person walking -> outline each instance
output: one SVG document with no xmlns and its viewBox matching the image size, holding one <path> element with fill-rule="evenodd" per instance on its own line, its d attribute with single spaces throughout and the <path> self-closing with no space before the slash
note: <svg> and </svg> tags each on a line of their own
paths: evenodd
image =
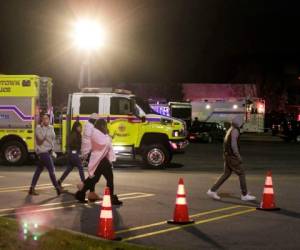
<svg viewBox="0 0 300 250">
<path fill-rule="evenodd" d="M 232 172 L 236 173 L 238 175 L 240 184 L 241 192 L 241 200 L 246 201 L 251 201 L 256 199 L 256 197 L 249 194 L 247 188 L 246 181 L 245 172 L 242 165 L 242 158 L 240 152 L 239 135 L 240 137 L 240 128 L 243 126 L 244 122 L 241 116 L 237 116 L 232 120 L 232 124 L 230 128 L 227 132 L 224 141 L 224 148 L 223 152 L 224 164 L 224 172 L 222 176 L 220 176 L 216 183 L 207 191 L 207 195 L 216 200 L 220 200 L 221 198 L 217 193 L 217 191 L 224 182 L 231 176 Z"/>
<path fill-rule="evenodd" d="M 110 189 L 111 196 L 111 200 L 113 205 L 122 205 L 122 203 L 114 193 L 114 182 L 113 177 L 112 164 L 116 159 L 112 146 L 112 140 L 108 133 L 107 125 L 106 121 L 102 119 L 98 119 L 95 124 L 95 128 L 93 130 L 91 138 L 92 151 L 88 167 L 88 171 L 89 177 L 84 181 L 84 185 L 82 189 L 78 191 L 75 195 L 76 199 L 81 202 L 85 202 L 85 195 L 88 190 L 95 190 L 95 186 L 98 181 L 103 174 L 107 182 L 107 185 Z"/>
<path fill-rule="evenodd" d="M 92 146 L 91 145 L 91 138 L 94 127 L 94 125 L 98 117 L 99 116 L 95 113 L 94 113 L 90 115 L 89 120 L 85 123 L 83 131 L 82 139 L 81 150 L 83 161 L 85 166 L 88 165 L 89 160 L 90 158 Z M 97 195 L 94 188 L 91 188 L 89 193 L 88 196 L 88 200 L 92 202 L 94 202 L 98 200 L 100 200 L 100 196 Z M 81 184 L 78 186 L 80 191 L 81 188 L 82 190 L 83 185 Z"/>
<path fill-rule="evenodd" d="M 69 143 L 68 156 L 68 165 L 66 169 L 58 181 L 59 186 L 61 187 L 63 182 L 65 179 L 73 169 L 75 165 L 78 169 L 80 178 L 82 183 L 83 183 L 85 179 L 84 172 L 82 164 L 80 157 L 82 138 L 81 131 L 82 133 L 82 125 L 77 121 L 73 124 L 72 129 L 70 135 Z"/>
<path fill-rule="evenodd" d="M 82 138 L 81 151 L 82 155 L 84 159 L 88 159 L 89 156 L 91 152 L 91 136 L 93 131 L 94 125 L 97 119 L 97 115 L 98 114 L 94 113 L 90 115 L 89 119 L 85 124 L 83 130 Z"/>
<path fill-rule="evenodd" d="M 36 153 L 38 158 L 38 162 L 37 167 L 33 176 L 31 186 L 29 190 L 29 195 L 39 195 L 35 190 L 35 188 L 41 173 L 46 166 L 52 183 L 56 190 L 58 196 L 61 194 L 61 190 L 55 176 L 55 168 L 53 163 L 52 154 L 54 154 L 53 149 L 54 151 L 55 134 L 53 126 L 50 125 L 50 118 L 48 114 L 44 114 L 41 119 L 42 119 L 41 124 L 36 127 L 35 140 L 36 138 Z"/>
</svg>

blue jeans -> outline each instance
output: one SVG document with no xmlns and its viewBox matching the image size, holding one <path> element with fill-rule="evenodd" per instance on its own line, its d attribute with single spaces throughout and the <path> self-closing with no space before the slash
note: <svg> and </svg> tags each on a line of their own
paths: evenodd
<svg viewBox="0 0 300 250">
<path fill-rule="evenodd" d="M 81 181 L 84 182 L 85 179 L 84 172 L 81 160 L 80 159 L 79 155 L 76 151 L 76 153 L 69 152 L 68 155 L 68 164 L 66 169 L 62 175 L 59 180 L 60 180 L 62 183 L 65 179 L 73 169 L 75 165 L 78 169 Z"/>
<path fill-rule="evenodd" d="M 38 164 L 32 179 L 31 187 L 34 188 L 36 185 L 40 176 L 40 175 L 44 168 L 45 167 L 47 168 L 51 181 L 54 187 L 57 188 L 59 187 L 57 182 L 55 174 L 55 170 L 54 166 L 53 161 L 49 153 L 48 152 L 46 153 L 42 153 L 38 154 Z"/>
</svg>

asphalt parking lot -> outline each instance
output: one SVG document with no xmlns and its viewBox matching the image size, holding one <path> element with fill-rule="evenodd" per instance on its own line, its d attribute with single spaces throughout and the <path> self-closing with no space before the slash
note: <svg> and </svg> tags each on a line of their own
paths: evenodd
<svg viewBox="0 0 300 250">
<path fill-rule="evenodd" d="M 123 207 L 114 207 L 114 219 L 117 235 L 121 236 L 125 241 L 168 249 L 298 249 L 300 242 L 299 236 L 300 228 L 300 201 L 299 197 L 300 179 L 300 145 L 280 142 L 271 142 L 243 141 L 242 147 L 249 189 L 252 193 L 258 197 L 258 202 L 241 202 L 237 177 L 233 176 L 220 190 L 222 201 L 213 201 L 206 196 L 206 191 L 222 171 L 222 144 L 193 144 L 189 146 L 186 154 L 176 156 L 173 163 L 169 168 L 162 170 L 148 169 L 138 162 L 119 162 L 115 167 L 115 179 L 116 191 L 124 202 Z M 12 168 L 2 166 L 0 170 L 0 195 L 1 199 L 0 216 L 16 217 L 21 223 L 25 220 L 34 221 L 54 227 L 61 227 L 89 234 L 96 235 L 98 223 L 100 204 L 80 204 L 75 201 L 73 196 L 79 179 L 78 173 L 74 170 L 65 183 L 65 192 L 58 198 L 50 183 L 48 175 L 45 171 L 40 178 L 38 190 L 41 194 L 36 197 L 27 196 L 27 192 L 35 166 L 12 167 Z M 185 226 L 168 225 L 165 221 L 172 217 L 179 176 L 184 178 L 190 215 L 196 223 Z M 274 212 L 257 211 L 256 208 L 261 197 L 266 170 L 272 170 L 277 205 L 282 210 Z M 97 187 L 98 192 L 102 194 L 105 182 L 101 179 Z M 57 177 L 61 174 L 63 167 L 57 167 Z"/>
</svg>

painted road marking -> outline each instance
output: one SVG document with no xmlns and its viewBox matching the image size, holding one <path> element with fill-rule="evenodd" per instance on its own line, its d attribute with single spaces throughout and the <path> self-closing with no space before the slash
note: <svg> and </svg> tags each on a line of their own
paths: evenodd
<svg viewBox="0 0 300 250">
<path fill-rule="evenodd" d="M 35 204 L 31 204 L 31 205 L 41 207 L 43 207 L 39 209 L 34 209 L 29 211 L 19 212 L 14 211 L 20 209 L 23 207 L 12 208 L 8 208 L 0 209 L 0 213 L 2 212 L 6 212 L 8 213 L 0 214 L 0 217 L 18 214 L 18 215 L 25 214 L 41 212 L 45 212 L 49 211 L 62 209 L 67 208 L 71 208 L 83 206 L 90 206 L 89 202 L 85 204 L 79 203 L 75 200 L 71 200 L 73 201 L 60 202 L 43 204 L 39 205 Z M 155 194 L 145 193 L 127 193 L 123 194 L 119 194 L 120 200 L 126 200 L 144 198 L 148 197 L 155 196 Z M 94 203 L 92 204 L 101 204 L 102 202 L 103 201 L 99 201 Z M 57 206 L 55 205 L 61 205 L 63 204 L 70 204 L 72 205 Z M 47 206 L 56 206 L 56 207 L 47 208 L 43 208 Z M 129 196 L 133 194 L 134 196 Z"/>
<path fill-rule="evenodd" d="M 173 227 L 161 230 L 151 232 L 126 238 L 123 239 L 123 241 L 129 241 L 142 238 L 148 237 L 165 233 L 182 229 L 183 228 L 191 227 L 195 225 L 203 224 L 207 223 L 224 219 L 240 215 L 253 212 L 256 211 L 256 208 L 251 208 L 249 209 L 232 213 L 215 217 L 207 219 L 196 221 L 195 223 L 191 224 L 184 225 L 178 226 Z"/>
<path fill-rule="evenodd" d="M 30 186 L 22 186 L 18 187 L 14 187 L 0 188 L 0 193 L 10 192 L 27 191 L 29 190 Z M 40 184 L 42 185 L 37 185 L 36 190 L 40 190 L 54 188 L 52 184 Z M 72 184 L 64 184 L 61 186 L 66 187 L 72 186 Z"/>
<path fill-rule="evenodd" d="M 6 176 L 0 176 L 0 178 L 4 178 Z"/>
<path fill-rule="evenodd" d="M 19 188 L 27 188 L 31 187 L 27 185 L 25 186 L 19 186 L 5 187 L 1 187 L 0 190 L 12 189 Z M 41 184 L 37 185 L 37 187 L 42 186 L 49 186 L 53 184 L 49 183 L 47 184 Z"/>
<path fill-rule="evenodd" d="M 142 198 L 147 197 L 154 196 L 154 194 L 145 193 L 141 192 L 137 192 L 133 193 L 129 193 L 119 194 L 120 200 L 126 200 L 138 198 Z M 69 200 L 71 201 L 58 202 L 42 204 L 30 204 L 30 205 L 42 207 L 53 206 L 65 204 L 78 203 L 78 201 L 76 200 Z M 15 207 L 11 208 L 8 208 L 0 209 L 0 213 L 2 212 L 13 211 L 20 208 L 21 207 Z M 92 204 L 100 204 L 101 202 L 102 201 L 97 201 Z M 128 196 L 134 196 L 132 197 L 127 197 Z M 123 197 L 125 197 L 127 198 L 123 198 Z"/>
<path fill-rule="evenodd" d="M 236 208 L 245 207 L 249 208 L 249 206 L 236 205 L 234 206 L 233 206 L 217 209 L 207 211 L 191 215 L 190 214 L 190 218 L 194 218 L 202 216 L 207 215 L 214 213 L 225 211 L 234 209 Z M 146 228 L 154 227 L 158 226 L 163 225 L 167 222 L 165 220 L 156 223 L 145 225 L 135 227 L 127 229 L 117 231 L 116 233 L 118 234 L 135 231 L 143 229 L 148 229 Z"/>
</svg>

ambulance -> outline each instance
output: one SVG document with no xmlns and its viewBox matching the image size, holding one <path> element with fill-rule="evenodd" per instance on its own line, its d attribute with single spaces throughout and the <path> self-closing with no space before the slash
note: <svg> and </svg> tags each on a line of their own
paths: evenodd
<svg viewBox="0 0 300 250">
<path fill-rule="evenodd" d="M 240 132 L 259 133 L 264 132 L 265 104 L 264 100 L 260 98 L 213 98 L 199 99 L 191 102 L 192 108 L 192 117 L 194 118 L 198 117 L 199 121 L 208 122 L 213 122 L 225 124 L 230 124 L 233 118 L 239 115 L 245 122 Z"/>
<path fill-rule="evenodd" d="M 63 154 L 67 152 L 68 148 L 67 142 L 72 125 L 75 121 L 80 121 L 83 125 L 89 118 L 90 114 L 97 113 L 99 118 L 105 119 L 108 123 L 109 132 L 113 139 L 113 144 L 114 150 L 119 157 L 140 155 L 145 163 L 150 166 L 156 168 L 166 167 L 171 161 L 173 154 L 179 152 L 183 152 L 188 143 L 186 139 L 186 126 L 184 121 L 170 117 L 150 113 L 143 109 L 135 102 L 135 97 L 131 92 L 124 90 L 114 90 L 110 88 L 87 88 L 77 93 L 73 93 L 68 96 L 67 113 L 54 118 L 56 122 L 54 126 L 56 134 L 56 139 L 55 152 Z M 35 129 L 39 121 L 40 114 L 45 113 L 52 114 L 52 79 L 48 77 L 41 77 L 34 75 L 0 75 L 0 142 L 1 156 L 7 164 L 14 165 L 22 165 L 27 159 L 29 155 L 34 154 L 35 150 Z"/>
</svg>

